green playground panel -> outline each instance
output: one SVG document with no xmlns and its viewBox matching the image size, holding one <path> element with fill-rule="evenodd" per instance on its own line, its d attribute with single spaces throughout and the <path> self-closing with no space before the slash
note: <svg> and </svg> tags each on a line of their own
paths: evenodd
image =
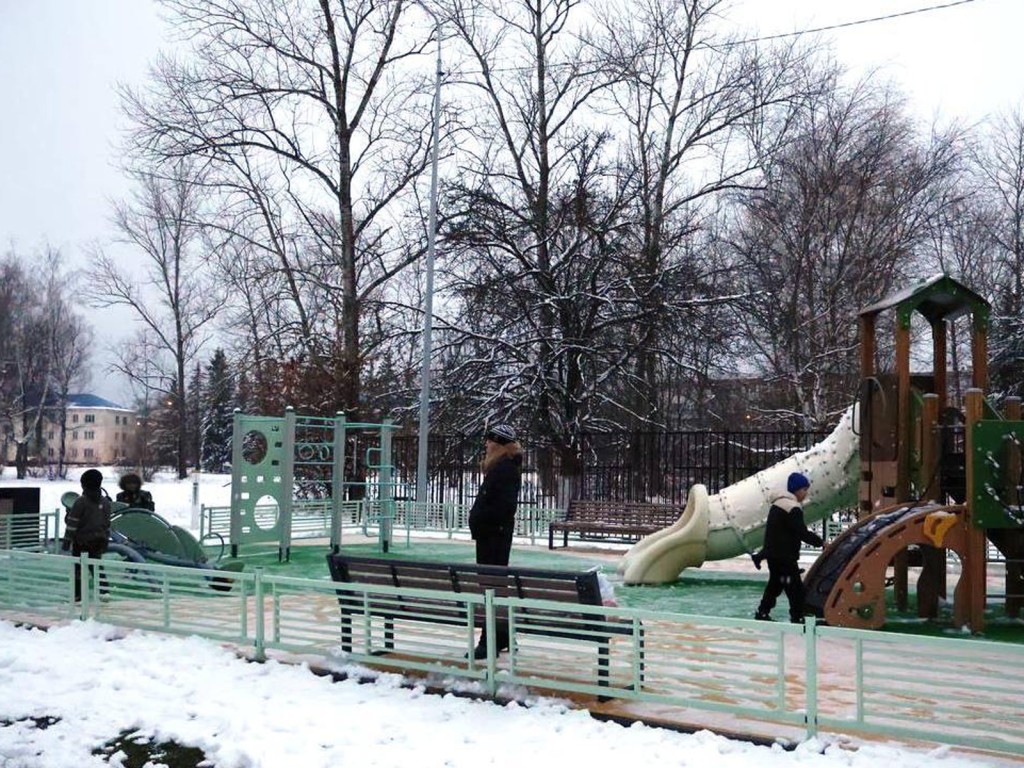
<svg viewBox="0 0 1024 768">
<path fill-rule="evenodd" d="M 1024 526 L 1024 515 L 1019 496 L 1015 500 L 1012 488 L 1023 484 L 1019 473 L 1024 463 L 1021 459 L 1021 447 L 1024 443 L 1024 421 L 982 420 L 975 423 L 973 429 L 972 470 L 975 495 L 972 500 L 975 526 L 986 528 L 1014 528 Z M 1015 454 L 1018 477 L 1010 477 Z"/>
</svg>

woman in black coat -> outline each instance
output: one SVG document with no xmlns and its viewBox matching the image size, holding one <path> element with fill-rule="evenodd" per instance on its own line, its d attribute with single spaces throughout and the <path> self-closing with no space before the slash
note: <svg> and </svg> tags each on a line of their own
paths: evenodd
<svg viewBox="0 0 1024 768">
<path fill-rule="evenodd" d="M 502 424 L 488 430 L 485 436 L 485 454 L 481 467 L 484 473 L 484 478 L 469 515 L 469 524 L 472 537 L 476 543 L 476 560 L 477 564 L 508 565 L 521 480 L 523 457 L 521 448 L 516 441 L 516 433 L 510 426 Z"/>
<path fill-rule="evenodd" d="M 515 516 L 521 484 L 523 456 L 513 428 L 503 424 L 492 428 L 485 434 L 485 455 L 481 465 L 484 475 L 478 494 L 469 514 L 470 531 L 476 545 L 476 564 L 508 566 L 515 523 Z M 499 623 L 496 632 L 497 650 L 506 650 L 509 645 L 508 624 Z M 474 653 L 476 659 L 486 658 L 487 651 L 486 635 L 482 633 Z"/>
</svg>

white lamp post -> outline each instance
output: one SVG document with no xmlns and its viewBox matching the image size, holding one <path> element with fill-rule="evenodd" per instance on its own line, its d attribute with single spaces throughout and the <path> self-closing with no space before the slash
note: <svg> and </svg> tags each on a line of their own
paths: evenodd
<svg viewBox="0 0 1024 768">
<path fill-rule="evenodd" d="M 432 324 L 433 286 L 437 216 L 439 133 L 440 111 L 440 94 L 442 71 L 441 46 L 441 24 L 435 13 L 425 6 L 421 6 L 434 18 L 437 43 L 437 53 L 432 126 L 432 153 L 426 272 L 426 288 L 424 300 L 420 405 L 419 410 L 416 498 L 418 505 L 424 505 L 428 500 L 427 496 L 430 381 L 430 362 L 432 347 Z"/>
</svg>

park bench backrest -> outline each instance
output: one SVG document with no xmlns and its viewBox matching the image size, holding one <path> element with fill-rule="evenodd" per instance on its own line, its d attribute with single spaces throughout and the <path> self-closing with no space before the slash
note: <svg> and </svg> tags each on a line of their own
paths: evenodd
<svg viewBox="0 0 1024 768">
<path fill-rule="evenodd" d="M 327 556 L 332 579 L 337 582 L 366 584 L 463 593 L 481 594 L 490 589 L 499 597 L 507 597 L 577 603 L 588 605 L 602 605 L 596 570 L 580 572 L 467 564 L 454 564 L 331 554 Z"/>
<path fill-rule="evenodd" d="M 641 524 L 659 527 L 666 527 L 674 523 L 682 513 L 683 508 L 675 505 L 640 502 L 623 502 L 599 500 L 574 499 L 569 502 L 565 521 L 575 521 L 598 522 L 626 526 Z"/>
</svg>

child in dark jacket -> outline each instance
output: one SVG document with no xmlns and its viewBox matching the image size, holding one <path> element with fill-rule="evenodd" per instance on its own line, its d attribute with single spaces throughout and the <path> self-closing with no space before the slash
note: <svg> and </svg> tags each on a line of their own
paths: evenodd
<svg viewBox="0 0 1024 768">
<path fill-rule="evenodd" d="M 83 553 L 87 553 L 90 559 L 100 560 L 106 551 L 110 532 L 111 506 L 102 489 L 103 475 L 96 469 L 89 469 L 82 474 L 80 481 L 83 491 L 65 515 L 65 530 L 62 541 L 64 550 L 70 549 L 73 556 L 78 557 Z M 80 564 L 75 564 L 75 601 L 81 600 L 81 572 Z M 100 568 L 100 592 L 102 597 L 108 592 L 107 582 Z"/>
<path fill-rule="evenodd" d="M 791 622 L 803 622 L 804 608 L 804 589 L 798 564 L 801 541 L 817 547 L 823 546 L 823 539 L 806 527 L 801 505 L 809 493 L 809 480 L 801 473 L 794 472 L 788 476 L 787 491 L 777 496 L 770 507 L 767 520 L 764 545 L 761 551 L 753 555 L 756 566 L 760 567 L 760 560 L 766 560 L 769 568 L 769 579 L 755 615 L 755 619 L 771 621 L 770 614 L 780 594 L 785 591 L 789 602 Z"/>
<path fill-rule="evenodd" d="M 134 473 L 127 473 L 120 478 L 119 483 L 121 490 L 116 496 L 116 501 L 127 504 L 131 508 L 144 509 L 155 511 L 153 498 L 150 492 L 141 489 L 142 481 L 139 475 Z"/>
</svg>

